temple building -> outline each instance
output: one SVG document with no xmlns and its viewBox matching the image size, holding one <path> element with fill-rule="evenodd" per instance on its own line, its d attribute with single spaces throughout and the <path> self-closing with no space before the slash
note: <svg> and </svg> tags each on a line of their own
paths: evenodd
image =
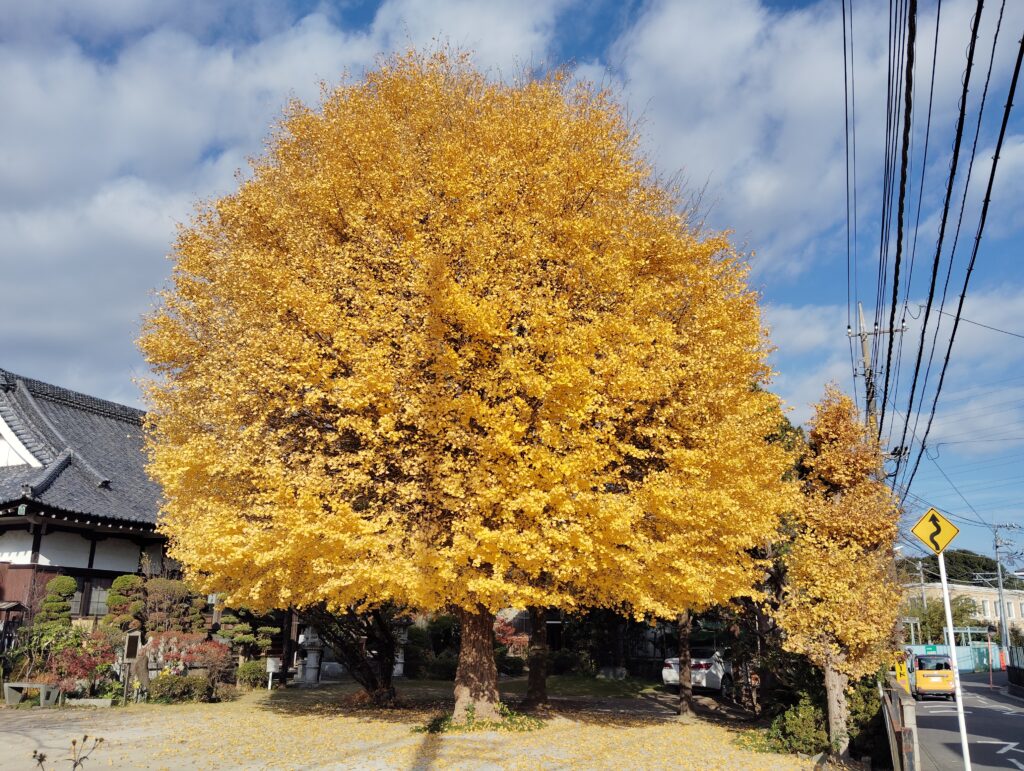
<svg viewBox="0 0 1024 771">
<path fill-rule="evenodd" d="M 0 368 L 0 610 L 0 622 L 9 630 L 29 609 L 37 606 L 47 581 L 55 574 L 71 575 L 79 582 L 72 606 L 72 616 L 85 623 L 106 614 L 106 600 L 111 581 L 119 575 L 138 572 L 147 566 L 157 573 L 162 563 L 165 539 L 156 532 L 160 488 L 144 473 L 143 411 L 19 376 Z"/>
</svg>

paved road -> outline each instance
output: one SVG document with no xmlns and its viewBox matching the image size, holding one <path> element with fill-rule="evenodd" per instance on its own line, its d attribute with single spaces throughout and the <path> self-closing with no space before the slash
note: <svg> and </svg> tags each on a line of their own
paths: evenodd
<svg viewBox="0 0 1024 771">
<path fill-rule="evenodd" d="M 964 704 L 972 766 L 977 771 L 985 771 L 989 769 L 1007 769 L 1024 771 L 1024 700 L 1006 695 L 1006 673 L 996 672 L 993 676 L 994 688 L 990 688 L 988 673 L 963 675 L 962 684 L 965 690 Z M 945 701 L 926 700 L 917 704 L 917 721 L 919 728 L 923 770 L 928 771 L 956 771 L 963 768 L 960 740 L 955 705 Z"/>
</svg>

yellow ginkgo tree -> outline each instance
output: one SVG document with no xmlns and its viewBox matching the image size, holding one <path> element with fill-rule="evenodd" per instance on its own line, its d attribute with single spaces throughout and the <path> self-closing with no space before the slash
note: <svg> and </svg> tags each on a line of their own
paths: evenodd
<svg viewBox="0 0 1024 771">
<path fill-rule="evenodd" d="M 792 520 L 791 537 L 784 560 L 786 584 L 777 617 L 784 634 L 785 649 L 805 655 L 823 672 L 826 690 L 830 739 L 837 753 L 845 754 L 849 743 L 846 691 L 850 682 L 878 671 L 890 661 L 895 647 L 895 629 L 901 594 L 895 573 L 893 545 L 898 532 L 899 506 L 885 480 L 881 450 L 870 429 L 860 423 L 854 401 L 830 385 L 811 422 L 806 454 L 803 460 L 803 500 Z"/>
<path fill-rule="evenodd" d="M 161 527 L 171 540 L 172 554 L 203 589 L 255 609 L 325 603 L 334 608 L 393 602 L 425 611 L 448 609 L 462 621 L 462 647 L 456 682 L 456 716 L 493 717 L 498 707 L 491 625 L 501 607 L 605 607 L 666 617 L 749 592 L 762 567 L 749 553 L 771 538 L 791 493 L 780 480 L 788 462 L 784 450 L 765 441 L 778 420 L 778 400 L 763 388 L 769 374 L 756 294 L 746 286 L 746 266 L 722 234 L 698 234 L 637 152 L 637 137 L 610 96 L 560 74 L 508 83 L 488 81 L 464 55 L 443 51 L 390 58 L 360 80 L 328 92 L 317 109 L 293 103 L 238 192 L 202 205 L 175 242 L 173 283 L 146 321 L 141 346 L 155 374 L 148 387 L 150 472 L 164 487 Z"/>
</svg>

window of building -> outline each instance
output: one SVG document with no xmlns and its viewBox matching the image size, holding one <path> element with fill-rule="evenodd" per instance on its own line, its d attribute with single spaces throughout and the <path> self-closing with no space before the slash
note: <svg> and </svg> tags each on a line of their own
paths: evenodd
<svg viewBox="0 0 1024 771">
<path fill-rule="evenodd" d="M 88 615 L 95 616 L 101 616 L 107 614 L 107 599 L 110 589 L 112 583 L 112 579 L 98 578 L 91 579 L 91 588 L 88 609 Z"/>
<path fill-rule="evenodd" d="M 981 603 L 982 609 L 982 613 L 983 617 L 988 618 L 989 616 L 989 600 L 982 600 Z"/>
<path fill-rule="evenodd" d="M 1015 617 L 1013 604 L 1007 601 L 1006 606 L 1007 619 L 1012 619 Z"/>
<path fill-rule="evenodd" d="M 84 581 L 80 578 L 76 579 L 77 586 L 76 590 L 70 601 L 70 612 L 72 616 L 76 616 L 81 615 L 82 602 L 84 590 Z"/>
</svg>

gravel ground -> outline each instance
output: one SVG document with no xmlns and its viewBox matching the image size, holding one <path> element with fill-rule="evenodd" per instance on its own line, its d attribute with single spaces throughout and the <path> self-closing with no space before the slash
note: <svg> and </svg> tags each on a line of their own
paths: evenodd
<svg viewBox="0 0 1024 771">
<path fill-rule="evenodd" d="M 65 760 L 71 740 L 86 734 L 106 740 L 87 762 L 85 769 L 279 769 L 607 769 L 660 768 L 693 769 L 810 769 L 812 764 L 794 757 L 751 752 L 735 746 L 736 730 L 708 719 L 683 724 L 646 709 L 632 713 L 614 706 L 618 699 L 594 700 L 593 709 L 576 704 L 559 707 L 539 730 L 520 733 L 482 732 L 438 735 L 414 731 L 443 710 L 443 705 L 426 705 L 389 712 L 364 711 L 341 705 L 330 689 L 305 690 L 291 689 L 272 693 L 252 692 L 233 702 L 215 704 L 141 705 L 115 709 L 0 709 L 0 769 L 31 769 L 33 749 L 48 754 L 47 769 L 71 767 Z"/>
</svg>

